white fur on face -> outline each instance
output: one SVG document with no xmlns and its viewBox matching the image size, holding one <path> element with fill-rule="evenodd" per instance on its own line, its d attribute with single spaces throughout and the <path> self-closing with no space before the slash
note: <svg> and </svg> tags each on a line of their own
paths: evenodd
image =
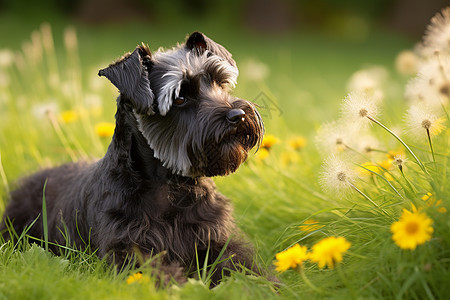
<svg viewBox="0 0 450 300">
<path fill-rule="evenodd" d="M 232 87 L 236 86 L 237 78 L 239 73 L 237 68 L 233 66 L 226 60 L 216 55 L 212 55 L 207 51 L 200 55 L 196 52 L 182 48 L 175 48 L 177 49 L 166 51 L 158 51 L 154 54 L 153 59 L 155 65 L 166 68 L 166 72 L 160 79 L 166 83 L 161 87 L 157 100 L 159 112 L 163 116 L 167 114 L 172 104 L 173 99 L 179 96 L 182 81 L 188 76 L 194 76 L 198 74 L 205 73 L 212 68 L 215 72 L 223 74 L 221 77 L 226 78 L 224 84 L 228 84 Z"/>
</svg>

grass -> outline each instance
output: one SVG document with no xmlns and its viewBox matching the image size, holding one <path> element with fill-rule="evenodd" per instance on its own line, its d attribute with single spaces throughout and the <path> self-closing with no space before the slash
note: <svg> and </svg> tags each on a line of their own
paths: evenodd
<svg viewBox="0 0 450 300">
<path fill-rule="evenodd" d="M 127 284 L 126 278 L 136 271 L 128 269 L 118 273 L 92 253 L 66 248 L 62 256 L 53 256 L 42 249 L 49 246 L 44 240 L 30 245 L 26 235 L 19 236 L 15 243 L 6 243 L 0 246 L 0 298 L 10 299 L 45 298 L 115 299 L 154 298 L 218 299 L 303 298 L 380 298 L 443 299 L 446 294 L 445 288 L 450 282 L 450 236 L 448 214 L 439 212 L 442 207 L 450 211 L 448 183 L 448 130 L 433 138 L 435 160 L 434 164 L 425 135 L 422 143 L 407 143 L 424 164 L 428 175 L 412 159 L 401 173 L 397 168 L 369 170 L 371 174 L 359 177 L 352 184 L 364 194 L 350 191 L 341 195 L 324 192 L 319 183 L 324 159 L 313 144 L 320 124 L 339 118 L 337 111 L 344 96 L 348 78 L 361 67 L 377 64 L 385 67 L 390 76 L 384 86 L 386 97 L 380 121 L 390 129 L 404 125 L 402 119 L 408 105 L 402 100 L 403 88 L 407 79 L 396 75 L 393 66 L 395 55 L 401 50 L 411 47 L 411 42 L 388 32 L 374 31 L 365 42 L 346 41 L 318 34 L 294 33 L 280 37 L 265 37 L 245 32 L 231 34 L 211 26 L 212 36 L 231 50 L 240 68 L 241 74 L 235 94 L 257 103 L 264 118 L 267 134 L 275 136 L 278 141 L 268 151 L 269 156 L 263 159 L 260 152 L 254 155 L 233 176 L 215 178 L 219 190 L 234 201 L 236 222 L 255 245 L 259 263 L 266 268 L 272 269 L 275 254 L 297 243 L 310 247 L 326 236 L 342 236 L 352 243 L 341 264 L 334 268 L 319 269 L 315 264 L 308 262 L 303 265 L 304 276 L 321 292 L 311 288 L 297 272 L 290 270 L 278 275 L 281 282 L 277 291 L 266 279 L 235 272 L 214 289 L 208 289 L 207 274 L 201 274 L 204 280 L 190 280 L 185 285 L 159 289 L 148 283 Z M 114 29 L 77 27 L 77 36 L 73 29 L 63 30 L 57 25 L 50 36 L 48 27 L 39 28 L 16 57 L 17 64 L 0 69 L 8 81 L 0 86 L 0 173 L 2 181 L 0 188 L 0 213 L 4 210 L 8 192 L 16 186 L 17 179 L 40 168 L 72 160 L 99 158 L 104 154 L 110 138 L 97 136 L 94 127 L 101 122 L 113 122 L 117 92 L 107 81 L 96 76 L 97 71 L 143 40 L 151 42 L 149 47 L 172 45 L 197 25 L 188 24 L 183 30 L 172 28 L 162 31 L 149 25 L 136 24 Z M 411 203 L 420 208 L 433 220 L 433 238 L 413 251 L 399 249 L 392 240 L 390 225 L 399 219 L 403 208 L 411 210 Z M 369 130 L 377 138 L 382 151 L 401 150 L 411 157 L 397 140 L 375 123 Z M 387 157 L 383 152 L 369 154 L 347 149 L 354 170 L 370 160 L 376 163 Z M 262 62 L 270 71 L 266 78 L 254 80 L 245 67 L 253 61 Z M 302 135 L 308 144 L 294 152 L 288 145 L 288 139 Z M 309 231 L 298 229 L 310 219 L 317 220 L 316 227 Z M 428 191 L 434 195 L 434 202 L 420 200 Z M 16 36 L 8 47 L 19 49 Z M 143 274 L 150 274 L 147 267 L 142 267 Z"/>
</svg>

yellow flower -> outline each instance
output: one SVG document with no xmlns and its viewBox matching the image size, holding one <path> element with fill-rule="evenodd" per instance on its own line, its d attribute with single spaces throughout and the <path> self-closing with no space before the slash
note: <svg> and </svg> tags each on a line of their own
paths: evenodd
<svg viewBox="0 0 450 300">
<path fill-rule="evenodd" d="M 341 262 L 343 258 L 343 254 L 351 247 L 351 243 L 347 241 L 344 237 L 329 237 L 320 241 L 313 246 L 312 251 L 310 258 L 313 261 L 318 263 L 318 268 L 324 268 L 326 265 L 330 268 L 334 268 L 335 264 Z"/>
<path fill-rule="evenodd" d="M 136 282 L 139 283 L 146 283 L 150 282 L 150 280 L 149 276 L 145 275 L 144 275 L 140 272 L 133 274 L 129 276 L 126 280 L 127 284 L 131 284 Z"/>
<path fill-rule="evenodd" d="M 384 172 L 384 177 L 389 181 L 394 181 L 394 179 L 390 173 L 386 172 Z"/>
<path fill-rule="evenodd" d="M 375 175 L 371 172 L 380 173 L 380 169 L 376 164 L 371 162 L 368 162 L 361 165 L 361 168 L 358 168 L 359 173 L 364 176 L 366 176 Z"/>
<path fill-rule="evenodd" d="M 432 225 L 433 221 L 424 213 L 420 213 L 413 205 L 413 211 L 411 212 L 403 208 L 403 213 L 399 220 L 399 221 L 393 223 L 390 229 L 393 234 L 392 238 L 397 245 L 402 249 L 409 249 L 414 250 L 416 246 L 422 244 L 431 239 L 431 236 L 434 231 Z"/>
<path fill-rule="evenodd" d="M 323 225 L 319 225 L 319 221 L 311 219 L 310 219 L 303 222 L 303 225 L 299 226 L 299 229 L 302 231 L 307 232 L 311 232 L 319 229 L 323 227 Z"/>
<path fill-rule="evenodd" d="M 391 159 L 389 159 L 379 162 L 379 166 L 384 169 L 387 170 L 393 169 L 392 168 L 393 158 Z"/>
<path fill-rule="evenodd" d="M 262 161 L 266 159 L 269 155 L 269 150 L 268 150 L 265 148 L 260 148 L 256 154 L 256 157 L 258 161 Z"/>
<path fill-rule="evenodd" d="M 261 146 L 261 148 L 267 149 L 268 150 L 275 144 L 279 142 L 279 138 L 278 140 L 275 136 L 268 134 L 266 135 L 264 135 L 263 140 Z"/>
<path fill-rule="evenodd" d="M 278 272 L 283 272 L 289 269 L 294 269 L 298 266 L 301 266 L 304 261 L 308 259 L 307 247 L 298 245 L 300 244 L 295 244 L 295 245 L 288 249 L 276 254 L 276 260 L 274 263 Z"/>
<path fill-rule="evenodd" d="M 102 122 L 97 124 L 96 123 L 95 130 L 97 135 L 101 137 L 109 137 L 113 136 L 115 128 L 115 124 L 113 123 L 106 122 Z"/>
<path fill-rule="evenodd" d="M 295 150 L 299 150 L 305 147 L 307 143 L 306 139 L 304 137 L 298 136 L 300 137 L 293 138 L 288 141 L 289 146 L 293 149 Z"/>
<path fill-rule="evenodd" d="M 287 167 L 293 164 L 295 164 L 299 163 L 300 159 L 300 157 L 298 153 L 292 150 L 284 152 L 283 152 L 281 156 L 281 164 L 283 167 Z"/>
<path fill-rule="evenodd" d="M 423 201 L 427 201 L 432 197 L 432 193 L 428 192 L 426 193 L 428 194 L 426 194 L 421 198 Z"/>
<path fill-rule="evenodd" d="M 63 111 L 60 115 L 61 120 L 65 123 L 71 123 L 77 121 L 79 117 L 79 113 L 77 111 L 73 110 L 65 110 L 67 111 Z"/>
<path fill-rule="evenodd" d="M 396 151 L 392 150 L 390 151 L 388 151 L 388 153 L 386 155 L 388 159 L 393 160 L 394 160 L 395 157 L 398 156 L 404 155 L 404 152 L 401 150 Z"/>
</svg>

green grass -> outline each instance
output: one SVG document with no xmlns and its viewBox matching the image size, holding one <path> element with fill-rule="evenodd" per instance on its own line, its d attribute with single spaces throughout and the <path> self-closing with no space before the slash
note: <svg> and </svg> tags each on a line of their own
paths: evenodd
<svg viewBox="0 0 450 300">
<path fill-rule="evenodd" d="M 450 280 L 450 235 L 448 213 L 439 213 L 435 206 L 427 207 L 420 198 L 427 192 L 432 192 L 450 212 L 448 182 L 448 130 L 433 140 L 436 166 L 432 161 L 426 139 L 423 144 L 408 143 L 424 164 L 431 176 L 425 175 L 411 157 L 403 177 L 395 168 L 389 172 L 394 179 L 391 183 L 383 179 L 386 175 L 364 177 L 354 184 L 381 208 L 376 207 L 356 192 L 342 197 L 323 192 L 318 182 L 323 158 L 315 149 L 314 138 L 321 123 L 338 118 L 338 108 L 346 93 L 346 83 L 352 73 L 365 66 L 383 65 L 391 75 L 384 87 L 386 98 L 380 120 L 390 128 L 402 126 L 407 104 L 401 99 L 406 79 L 396 75 L 392 64 L 398 52 L 413 45 L 410 41 L 388 32 L 375 29 L 363 43 L 310 33 L 292 33 L 279 37 L 266 37 L 244 31 L 225 31 L 217 26 L 205 24 L 205 32 L 229 48 L 240 67 L 252 59 L 262 62 L 271 71 L 264 80 L 252 81 L 242 68 L 235 94 L 251 101 L 263 92 L 268 98 L 260 104 L 267 132 L 279 139 L 264 161 L 259 161 L 258 154 L 254 155 L 233 176 L 214 178 L 220 191 L 234 201 L 236 222 L 254 244 L 258 254 L 258 263 L 272 270 L 275 254 L 296 243 L 310 247 L 326 236 L 343 236 L 353 244 L 337 269 L 318 269 L 316 265 L 308 262 L 304 267 L 305 274 L 323 293 L 312 290 L 298 274 L 291 270 L 278 275 L 281 282 L 277 291 L 266 279 L 235 272 L 212 291 L 200 280 L 189 280 L 187 284 L 158 290 L 151 284 L 138 283 L 126 284 L 126 278 L 135 271 L 127 269 L 119 274 L 92 253 L 66 249 L 63 256 L 57 257 L 45 252 L 46 241 L 36 241 L 39 246 L 27 244 L 25 235 L 15 243 L 7 243 L 0 246 L 0 298 L 10 299 L 63 298 L 100 299 L 155 298 L 206 299 L 315 298 L 443 299 Z M 94 128 L 98 122 L 113 122 L 117 92 L 106 80 L 96 76 L 97 71 L 142 41 L 149 43 L 151 49 L 173 45 L 190 31 L 201 28 L 196 24 L 162 30 L 152 25 L 135 24 L 117 28 L 92 28 L 77 26 L 78 48 L 72 49 L 64 47 L 64 22 L 60 21 L 54 28 L 55 56 L 39 55 L 39 44 L 19 53 L 19 64 L 1 69 L 10 82 L 0 86 L 0 152 L 1 158 L 0 215 L 7 201 L 7 195 L 20 177 L 46 166 L 53 166 L 71 160 L 99 158 L 104 154 L 110 139 L 96 136 Z M 413 251 L 399 249 L 392 240 L 390 225 L 399 218 L 402 208 L 411 209 L 411 203 L 422 208 L 434 222 L 433 239 Z M 374 125 L 371 130 L 379 140 L 383 150 L 397 150 L 403 148 L 389 133 Z M 295 154 L 294 163 L 284 164 L 283 159 L 289 150 L 286 140 L 298 136 L 306 137 L 307 145 Z M 309 219 L 318 220 L 323 227 L 310 232 L 300 231 L 299 226 Z M 74 111 L 78 118 L 73 122 L 65 123 L 59 114 L 66 110 Z M 21 42 L 18 37 L 8 33 L 11 38 L 6 46 L 18 50 Z M 59 107 L 49 115 L 42 113 L 42 107 L 50 103 Z M 357 158 L 361 154 L 353 154 L 355 167 L 367 161 Z M 376 160 L 384 158 L 383 153 L 369 158 Z M 141 271 L 149 275 L 148 269 L 144 267 Z"/>
</svg>

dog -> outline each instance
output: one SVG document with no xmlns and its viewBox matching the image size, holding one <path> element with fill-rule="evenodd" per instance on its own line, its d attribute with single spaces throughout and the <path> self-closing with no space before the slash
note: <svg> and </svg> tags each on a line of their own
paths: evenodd
<svg viewBox="0 0 450 300">
<path fill-rule="evenodd" d="M 99 258 L 105 258 L 114 265 L 122 266 L 138 255 L 147 258 L 162 254 L 158 264 L 159 273 L 181 282 L 196 273 L 197 265 L 218 263 L 211 279 L 214 285 L 232 270 L 248 269 L 258 273 L 258 269 L 254 263 L 252 248 L 235 226 L 231 201 L 218 192 L 211 177 L 232 174 L 246 160 L 250 150 L 259 147 L 264 133 L 264 125 L 259 113 L 251 102 L 231 96 L 230 91 L 236 84 L 238 70 L 230 52 L 200 32 L 193 32 L 184 43 L 167 50 L 160 49 L 153 53 L 143 43 L 98 73 L 107 78 L 121 92 L 117 99 L 116 126 L 112 140 L 104 157 L 94 163 L 78 162 L 40 171 L 22 180 L 17 189 L 12 192 L 0 228 L 5 240 L 12 239 L 12 229 L 19 234 L 27 227 L 29 236 L 44 239 L 42 208 L 45 197 L 48 233 L 51 252 L 58 253 L 61 244 L 83 249 L 98 249 Z"/>
</svg>

